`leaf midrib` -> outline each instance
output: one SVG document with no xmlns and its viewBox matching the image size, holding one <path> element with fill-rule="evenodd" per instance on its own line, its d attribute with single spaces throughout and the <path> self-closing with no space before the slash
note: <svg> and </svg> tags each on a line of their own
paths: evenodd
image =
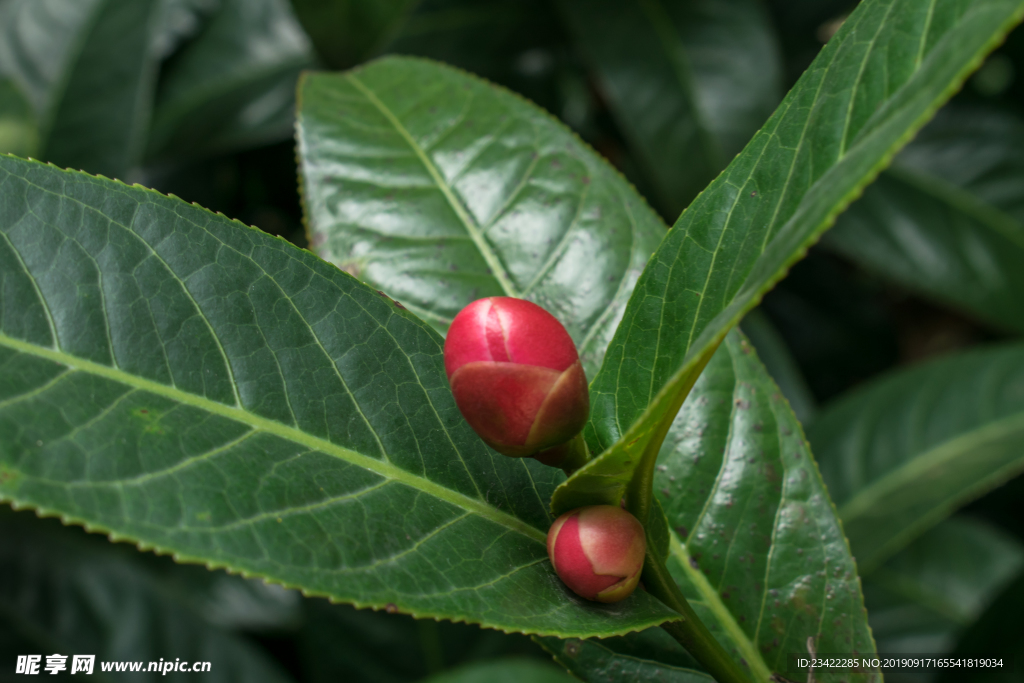
<svg viewBox="0 0 1024 683">
<path fill-rule="evenodd" d="M 679 539 L 675 532 L 670 530 L 670 552 L 676 559 L 694 587 L 701 596 L 706 606 L 714 615 L 727 634 L 731 639 L 750 668 L 756 680 L 766 681 L 773 675 L 754 643 L 749 639 L 703 573 L 693 567 L 687 548 Z"/>
<path fill-rule="evenodd" d="M 507 296 L 519 298 L 520 294 L 503 265 L 475 222 L 455 195 L 423 148 L 419 145 L 395 114 L 376 95 L 373 91 L 359 80 L 352 72 L 345 76 L 374 106 L 383 115 L 410 147 L 428 172 L 436 185 L 460 220 L 479 251 L 487 263 L 493 275 Z"/>
<path fill-rule="evenodd" d="M 390 464 L 356 452 L 284 424 L 255 414 L 240 408 L 236 408 L 107 366 L 0 334 L 0 345 L 24 353 L 163 397 L 175 402 L 217 415 L 252 428 L 304 446 L 313 451 L 319 451 L 442 500 L 520 534 L 542 545 L 546 545 L 546 534 L 513 516 L 470 497 Z"/>
</svg>

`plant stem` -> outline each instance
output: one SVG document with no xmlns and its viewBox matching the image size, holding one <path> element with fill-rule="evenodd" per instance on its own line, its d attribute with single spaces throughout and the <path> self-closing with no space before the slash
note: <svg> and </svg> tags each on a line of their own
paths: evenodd
<svg viewBox="0 0 1024 683">
<path fill-rule="evenodd" d="M 561 468 L 568 477 L 590 460 L 590 453 L 582 432 L 568 442 L 542 451 L 532 457 L 547 465 Z"/>
<path fill-rule="evenodd" d="M 699 619 L 671 576 L 664 561 L 654 550 L 650 537 L 648 537 L 648 546 L 642 578 L 647 591 L 683 616 L 683 620 L 662 624 L 663 628 L 700 662 L 719 683 L 751 683 L 750 673 L 743 671 Z"/>
</svg>

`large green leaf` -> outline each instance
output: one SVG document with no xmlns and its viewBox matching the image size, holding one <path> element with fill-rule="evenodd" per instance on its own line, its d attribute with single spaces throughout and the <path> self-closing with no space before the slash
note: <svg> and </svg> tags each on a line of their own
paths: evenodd
<svg viewBox="0 0 1024 683">
<path fill-rule="evenodd" d="M 287 138 L 294 125 L 294 90 L 300 71 L 314 64 L 310 42 L 295 18 L 286 0 L 222 0 L 221 5 L 196 38 L 170 60 L 162 74 L 146 156 L 159 158 L 196 156 L 262 144 Z"/>
<path fill-rule="evenodd" d="M 626 3 L 615 0 L 565 0 L 560 4 L 580 49 L 594 66 L 608 103 L 655 186 L 658 205 L 666 216 L 675 217 L 728 164 L 769 116 L 781 98 L 781 62 L 765 7 L 755 0 L 706 0 L 684 3 L 647 0 Z"/>
<path fill-rule="evenodd" d="M 971 625 L 991 601 L 1024 567 L 1024 545 L 991 525 L 972 517 L 955 516 L 935 526 L 882 565 L 864 583 L 865 600 L 870 617 L 870 623 L 880 651 L 887 654 L 904 653 L 946 653 L 953 649 L 958 632 Z"/>
<path fill-rule="evenodd" d="M 771 672 L 787 674 L 787 654 L 807 653 L 807 638 L 814 637 L 818 652 L 871 654 L 875 649 L 867 622 L 855 563 L 828 495 L 796 417 L 748 343 L 738 332 L 732 332 L 707 366 L 673 424 L 663 446 L 654 480 L 655 493 L 664 507 L 672 530 L 668 566 L 698 615 L 727 650 L 750 669 L 756 681 L 765 681 Z M 817 671 L 818 681 L 846 681 L 849 671 Z M 881 680 L 870 673 L 862 680 Z"/>
<path fill-rule="evenodd" d="M 71 670 L 72 655 L 96 655 L 92 679 L 103 681 L 121 680 L 126 674 L 102 672 L 102 662 L 142 662 L 143 669 L 162 659 L 211 662 L 211 669 L 201 677 L 212 682 L 283 683 L 292 679 L 255 645 L 208 620 L 205 614 L 195 610 L 196 591 L 183 590 L 126 548 L 117 548 L 99 539 L 86 539 L 70 529 L 62 529 L 9 513 L 0 516 L 0 533 L 5 541 L 0 546 L 0 654 L 5 664 L 5 681 L 19 654 L 64 654 L 67 658 L 65 675 Z M 160 680 L 161 674 L 143 675 L 133 680 Z M 234 584 L 245 583 L 241 578 L 228 577 Z"/>
<path fill-rule="evenodd" d="M 12 79 L 30 101 L 35 115 L 38 138 L 34 155 L 55 163 L 122 178 L 140 158 L 148 129 L 158 64 L 154 43 L 165 0 L 55 0 L 47 3 L 34 0 L 3 0 L 0 4 L 0 76 Z"/>
<path fill-rule="evenodd" d="M 902 370 L 862 386 L 822 412 L 809 435 L 862 573 L 868 574 L 884 560 L 962 505 L 1024 470 L 1024 346 L 1016 344 L 963 353 Z"/>
<path fill-rule="evenodd" d="M 572 596 L 550 569 L 545 546 L 550 491 L 563 475 L 532 460 L 506 458 L 488 450 L 460 417 L 444 375 L 441 337 L 398 304 L 302 249 L 184 202 L 146 190 L 10 157 L 0 157 L 0 499 L 122 538 L 179 558 L 250 574 L 346 602 L 533 633 L 586 636 L 620 634 L 670 620 L 675 614 L 643 592 L 608 608 Z"/>
<path fill-rule="evenodd" d="M 449 67 L 418 59 L 386 58 L 345 74 L 310 74 L 300 85 L 299 138 L 304 196 L 311 243 L 321 256 L 397 299 L 443 332 L 459 309 L 478 298 L 496 294 L 522 297 L 540 303 L 566 324 L 591 375 L 598 365 L 641 269 L 665 231 L 660 219 L 610 166 L 549 115 L 511 93 Z"/>
<path fill-rule="evenodd" d="M 945 0 L 929 3 L 912 0 L 866 0 L 857 7 L 750 144 L 681 216 L 645 269 L 591 388 L 591 421 L 586 433 L 592 452 L 607 451 L 576 473 L 554 496 L 557 511 L 585 502 L 618 502 L 640 461 L 650 468 L 666 431 L 696 377 L 728 330 L 754 305 L 941 104 L 1024 14 L 1024 4 L 1017 0 Z"/>
<path fill-rule="evenodd" d="M 1018 118 L 987 110 L 958 108 L 943 112 L 897 159 L 897 164 L 844 213 L 826 239 L 826 244 L 857 262 L 909 288 L 959 308 L 1005 329 L 1024 332 L 1024 210 L 1019 189 L 1024 181 L 1024 124 Z"/>
<path fill-rule="evenodd" d="M 622 683 L 644 683 L 655 680 L 666 683 L 713 683 L 714 679 L 702 671 L 699 666 L 685 650 L 662 629 L 650 629 L 645 631 L 624 636 L 599 640 L 593 639 L 583 640 L 575 639 L 537 638 L 542 646 L 550 652 L 556 661 L 568 669 L 574 676 L 589 683 L 603 683 L 613 680 Z"/>
</svg>

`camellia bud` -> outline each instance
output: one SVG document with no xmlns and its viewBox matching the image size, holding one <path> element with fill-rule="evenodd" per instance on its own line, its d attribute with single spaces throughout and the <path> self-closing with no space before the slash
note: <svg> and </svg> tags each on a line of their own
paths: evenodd
<svg viewBox="0 0 1024 683">
<path fill-rule="evenodd" d="M 575 593 L 589 600 L 609 603 L 623 600 L 633 592 L 639 582 L 646 550 L 646 542 L 643 527 L 633 515 L 619 507 L 607 505 L 598 505 L 575 509 L 560 516 L 550 528 L 547 538 L 548 554 L 559 578 Z"/>
<path fill-rule="evenodd" d="M 491 297 L 476 301 L 460 311 L 451 324 L 444 346 L 445 368 L 456 403 L 469 424 L 486 443 L 499 452 L 512 457 L 536 456 L 547 464 L 559 465 L 563 457 L 559 449 L 581 431 L 589 415 L 589 399 L 586 378 L 572 339 L 559 321 L 542 308 L 528 301 L 507 297 Z"/>
</svg>

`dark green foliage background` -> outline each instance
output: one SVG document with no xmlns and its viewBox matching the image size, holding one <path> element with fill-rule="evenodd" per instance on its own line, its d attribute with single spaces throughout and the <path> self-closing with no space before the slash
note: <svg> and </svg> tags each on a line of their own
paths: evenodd
<svg viewBox="0 0 1024 683">
<path fill-rule="evenodd" d="M 348 69 L 385 54 L 406 54 L 441 60 L 508 87 L 552 113 L 615 166 L 648 201 L 640 241 L 618 270 L 639 269 L 662 229 L 707 185 L 762 125 L 855 3 L 832 0 L 706 0 L 694 3 L 479 0 L 278 0 L 248 4 L 241 0 L 89 0 L 78 10 L 95 13 L 97 30 L 56 99 L 15 91 L 0 77 L 0 150 L 143 184 L 308 247 L 301 206 L 292 129 L 295 85 L 301 68 Z M 1024 656 L 1024 630 L 1017 619 L 1024 596 L 1024 345 L 1024 33 L 1014 32 L 952 101 L 741 325 L 803 424 L 856 558 L 878 651 Z M 180 565 L 23 512 L 1 510 L 0 518 L 0 680 L 8 680 L 17 653 L 94 651 L 102 659 L 154 659 L 168 655 L 214 661 L 213 681 L 417 681 L 439 674 L 452 681 L 563 680 L 551 658 L 582 679 L 708 681 L 695 663 L 660 631 L 598 641 L 525 638 L 462 624 L 354 609 L 218 572 Z M 676 547 L 670 568 L 714 630 L 750 631 L 750 626 L 720 622 L 728 595 L 710 600 L 690 562 L 717 576 L 713 549 L 700 558 Z M 738 401 L 750 387 L 771 391 L 768 379 L 742 363 L 741 339 L 734 333 L 701 382 Z M 655 482 L 676 538 L 686 539 L 705 501 L 691 497 L 682 505 L 673 487 L 687 464 L 667 447 Z M 674 21 L 684 51 L 668 61 L 656 46 Z M 856 608 L 853 568 L 841 565 L 835 584 Z M 772 414 L 772 403 L 761 406 L 772 430 L 795 429 Z M 430 325 L 442 331 L 457 306 L 453 299 Z M 959 680 L 888 672 L 887 681 Z M 764 421 L 744 426 L 750 438 L 761 438 Z M 680 422 L 666 444 L 688 438 Z M 843 545 L 836 529 L 829 529 L 831 548 Z M 690 75 L 689 90 L 677 81 L 680 68 Z M 124 635 L 132 619 L 147 625 Z M 750 641 L 771 653 L 772 640 Z M 990 680 L 1017 680 L 998 671 Z"/>
</svg>

